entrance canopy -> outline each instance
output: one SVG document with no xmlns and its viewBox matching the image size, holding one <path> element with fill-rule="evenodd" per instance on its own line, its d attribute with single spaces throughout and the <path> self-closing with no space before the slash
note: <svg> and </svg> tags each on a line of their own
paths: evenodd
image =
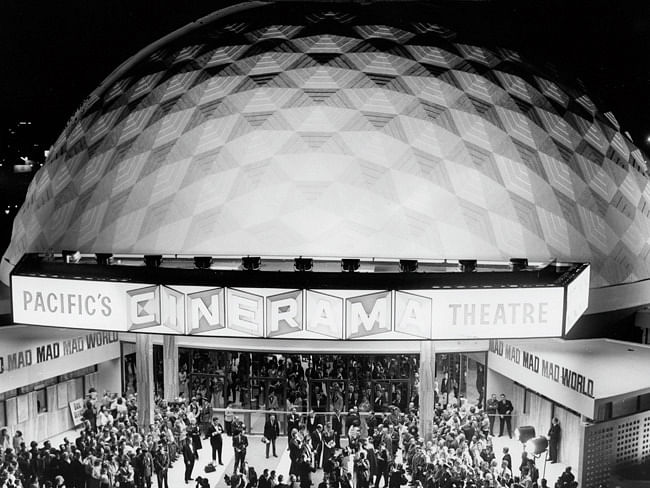
<svg viewBox="0 0 650 488">
<path fill-rule="evenodd" d="M 566 333 L 585 310 L 588 300 L 589 266 L 585 264 L 535 266 L 514 272 L 502 266 L 493 271 L 464 273 L 448 271 L 449 263 L 410 272 L 376 271 L 372 272 L 284 271 L 280 270 L 254 271 L 173 267 L 58 263 L 36 259 L 22 259 L 11 278 L 13 315 L 15 323 L 126 332 L 139 332 L 202 336 L 301 339 L 358 340 L 468 339 L 558 337 Z"/>
<path fill-rule="evenodd" d="M 624 408 L 627 400 L 636 404 L 637 398 L 650 393 L 650 384 L 646 373 L 650 360 L 650 347 L 607 339 L 568 340 L 553 339 L 544 341 L 513 341 L 491 340 L 488 356 L 489 368 L 529 388 L 546 397 L 591 419 L 616 415 L 616 411 L 600 415 L 599 410 L 612 403 L 615 409 Z"/>
</svg>

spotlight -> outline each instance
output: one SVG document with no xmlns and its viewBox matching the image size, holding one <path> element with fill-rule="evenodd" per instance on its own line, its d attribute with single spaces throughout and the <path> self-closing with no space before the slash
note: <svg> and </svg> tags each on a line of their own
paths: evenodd
<svg viewBox="0 0 650 488">
<path fill-rule="evenodd" d="M 532 426 L 521 426 L 515 429 L 515 437 L 523 444 L 524 444 L 531 439 L 535 437 L 535 428 Z"/>
<path fill-rule="evenodd" d="M 79 251 L 66 250 L 62 250 L 62 255 L 65 262 L 66 263 L 70 264 L 74 264 L 79 263 L 80 259 L 81 259 L 81 255 Z"/>
<path fill-rule="evenodd" d="M 300 271 L 303 272 L 307 271 L 311 271 L 313 267 L 313 259 L 311 258 L 304 258 L 300 257 L 294 259 L 294 267 L 296 271 Z"/>
<path fill-rule="evenodd" d="M 149 268 L 156 268 L 160 267 L 161 264 L 163 259 L 161 255 L 145 255 L 144 258 L 145 266 Z"/>
<path fill-rule="evenodd" d="M 241 265 L 244 270 L 251 271 L 258 271 L 261 266 L 261 257 L 248 256 L 246 257 L 242 257 L 242 263 Z"/>
<path fill-rule="evenodd" d="M 460 265 L 461 269 L 461 271 L 465 273 L 472 272 L 476 271 L 477 265 L 477 260 L 473 259 L 463 259 L 458 261 Z"/>
<path fill-rule="evenodd" d="M 341 266 L 343 271 L 348 272 L 353 272 L 359 269 L 360 265 L 360 260 L 358 259 L 342 259 L 341 262 Z"/>
<path fill-rule="evenodd" d="M 527 441 L 525 446 L 525 450 L 530 453 L 537 456 L 543 453 L 547 450 L 549 444 L 548 439 L 544 436 L 540 436 L 532 438 Z"/>
<path fill-rule="evenodd" d="M 516 272 L 521 271 L 528 267 L 528 259 L 526 258 L 511 258 L 510 261 L 513 273 L 514 272 Z"/>
<path fill-rule="evenodd" d="M 195 256 L 194 259 L 194 264 L 196 268 L 201 269 L 209 269 L 212 263 L 212 257 L 210 256 Z"/>
<path fill-rule="evenodd" d="M 418 260 L 405 259 L 401 259 L 403 260 L 400 260 L 400 271 L 405 273 L 418 271 L 417 270 L 419 265 Z"/>
<path fill-rule="evenodd" d="M 96 253 L 95 255 L 96 261 L 98 265 L 107 265 L 111 264 L 112 256 L 114 256 L 110 253 Z"/>
</svg>

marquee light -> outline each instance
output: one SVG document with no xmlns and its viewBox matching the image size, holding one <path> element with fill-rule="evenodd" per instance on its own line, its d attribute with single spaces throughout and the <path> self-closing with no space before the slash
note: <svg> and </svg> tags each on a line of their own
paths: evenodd
<svg viewBox="0 0 650 488">
<path fill-rule="evenodd" d="M 413 272 L 417 271 L 419 265 L 418 260 L 404 259 L 400 260 L 400 271 L 403 272 Z"/>
<path fill-rule="evenodd" d="M 242 268 L 247 271 L 258 271 L 261 267 L 261 257 L 257 256 L 247 256 L 242 258 Z"/>
<path fill-rule="evenodd" d="M 65 262 L 69 264 L 74 264 L 78 263 L 81 259 L 81 254 L 79 251 L 69 250 L 62 250 L 62 255 Z"/>
<path fill-rule="evenodd" d="M 513 273 L 514 272 L 516 272 L 521 271 L 528 267 L 528 259 L 526 258 L 511 258 L 510 261 Z"/>
<path fill-rule="evenodd" d="M 477 265 L 477 260 L 473 259 L 464 259 L 458 261 L 460 265 L 462 273 L 463 272 L 472 272 L 476 271 Z"/>
<path fill-rule="evenodd" d="M 160 267 L 161 264 L 163 259 L 161 255 L 145 255 L 144 258 L 145 266 L 149 268 L 156 268 Z"/>
<path fill-rule="evenodd" d="M 97 264 L 100 265 L 109 265 L 113 256 L 113 254 L 109 253 L 96 253 L 95 255 Z"/>
<path fill-rule="evenodd" d="M 209 269 L 212 263 L 212 257 L 210 256 L 195 256 L 194 259 L 194 264 L 197 269 Z"/>
<path fill-rule="evenodd" d="M 307 271 L 311 271 L 313 268 L 313 259 L 311 258 L 306 258 L 298 257 L 300 258 L 295 258 L 294 263 L 294 267 L 296 271 L 300 271 L 302 272 Z"/>
<path fill-rule="evenodd" d="M 358 259 L 342 259 L 341 262 L 341 266 L 343 271 L 348 272 L 353 272 L 358 270 L 360 266 L 360 260 Z"/>
</svg>

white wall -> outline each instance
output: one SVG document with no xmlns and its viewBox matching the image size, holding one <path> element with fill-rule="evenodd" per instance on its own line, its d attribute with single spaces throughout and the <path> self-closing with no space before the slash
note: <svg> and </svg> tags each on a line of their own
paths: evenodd
<svg viewBox="0 0 650 488">
<path fill-rule="evenodd" d="M 100 395 L 102 394 L 104 390 L 113 393 L 121 393 L 121 367 L 119 358 L 114 359 L 98 364 L 97 379 L 97 386 L 96 388 Z"/>
<path fill-rule="evenodd" d="M 498 397 L 501 393 L 505 394 L 507 398 L 512 400 L 514 392 L 514 382 L 510 379 L 503 375 L 494 371 L 488 367 L 487 374 L 487 390 L 486 392 L 488 400 L 494 393 Z"/>
</svg>

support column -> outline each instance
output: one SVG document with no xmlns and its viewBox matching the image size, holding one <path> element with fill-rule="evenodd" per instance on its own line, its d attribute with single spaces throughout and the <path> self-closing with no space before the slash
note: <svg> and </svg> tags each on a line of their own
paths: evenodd
<svg viewBox="0 0 650 488">
<path fill-rule="evenodd" d="M 149 427 L 153 422 L 154 404 L 153 355 L 153 350 L 152 335 L 145 333 L 136 333 L 136 369 L 138 416 L 138 425 L 143 432 L 147 432 Z"/>
<path fill-rule="evenodd" d="M 435 341 L 421 341 L 420 352 L 419 381 L 419 431 L 422 438 L 426 441 L 432 440 L 433 434 L 433 423 L 435 408 L 435 394 L 434 390 L 435 374 Z"/>
<path fill-rule="evenodd" d="M 164 398 L 169 401 L 177 398 L 179 394 L 179 357 L 177 341 L 177 336 L 173 335 L 163 335 L 163 354 Z"/>
</svg>

